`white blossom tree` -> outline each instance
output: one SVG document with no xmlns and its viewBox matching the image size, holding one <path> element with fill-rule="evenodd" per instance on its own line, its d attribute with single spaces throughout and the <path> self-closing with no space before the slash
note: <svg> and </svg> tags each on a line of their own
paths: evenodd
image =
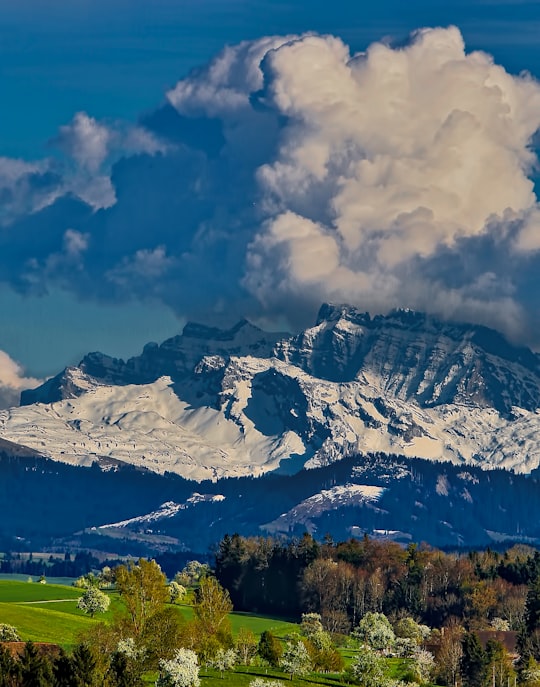
<svg viewBox="0 0 540 687">
<path fill-rule="evenodd" d="M 309 672 L 311 665 L 311 660 L 308 652 L 303 642 L 299 639 L 288 641 L 285 649 L 281 657 L 280 664 L 284 672 L 289 674 L 291 681 L 294 675 L 304 675 Z"/>
<path fill-rule="evenodd" d="M 384 614 L 375 612 L 369 612 L 364 615 L 357 627 L 352 633 L 352 637 L 356 639 L 362 644 L 379 651 L 388 650 L 392 645 L 395 639 L 395 633 L 388 619 Z"/>
<path fill-rule="evenodd" d="M 227 649 L 219 648 L 210 662 L 211 666 L 220 672 L 221 678 L 223 678 L 225 670 L 226 671 L 232 670 L 236 664 L 238 659 L 237 653 L 232 649 Z"/>
<path fill-rule="evenodd" d="M 93 586 L 88 588 L 82 596 L 78 599 L 77 607 L 92 618 L 97 613 L 102 613 L 106 611 L 110 604 L 110 597 L 96 587 Z"/>
<path fill-rule="evenodd" d="M 155 687 L 200 687 L 199 671 L 199 667 L 196 653 L 189 649 L 182 648 L 177 650 L 173 659 L 160 661 L 160 673 Z"/>
<path fill-rule="evenodd" d="M 282 683 L 278 680 L 269 680 L 261 678 L 256 678 L 249 683 L 249 687 L 282 687 Z"/>
<path fill-rule="evenodd" d="M 310 638 L 314 635 L 324 631 L 320 614 L 316 613 L 303 613 L 301 617 L 300 631 L 306 637 Z"/>
<path fill-rule="evenodd" d="M 15 627 L 11 625 L 3 623 L 0 623 L 0 642 L 17 642 L 22 641 Z"/>
<path fill-rule="evenodd" d="M 170 599 L 170 603 L 174 604 L 177 601 L 179 601 L 184 598 L 187 592 L 186 588 L 174 580 L 168 584 L 168 590 Z"/>
<path fill-rule="evenodd" d="M 355 660 L 350 667 L 350 671 L 354 679 L 364 687 L 380 687 L 386 684 L 385 671 L 385 662 L 382 657 L 369 647 L 365 646 L 360 651 Z"/>
<path fill-rule="evenodd" d="M 411 660 L 411 667 L 417 681 L 421 684 L 429 682 L 435 670 L 435 658 L 431 652 L 418 648 L 414 653 Z"/>
<path fill-rule="evenodd" d="M 204 564 L 196 560 L 192 560 L 187 563 L 183 570 L 177 573 L 174 578 L 176 582 L 184 586 L 193 586 L 200 582 L 201 579 L 209 574 L 210 568 L 208 564 Z"/>
</svg>

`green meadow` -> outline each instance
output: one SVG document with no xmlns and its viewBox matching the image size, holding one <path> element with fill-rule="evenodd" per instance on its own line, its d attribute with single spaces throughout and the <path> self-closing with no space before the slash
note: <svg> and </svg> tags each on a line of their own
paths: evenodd
<svg viewBox="0 0 540 687">
<path fill-rule="evenodd" d="M 67 649 L 73 648 L 80 633 L 90 628 L 93 623 L 109 620 L 123 605 L 116 591 L 110 591 L 111 605 L 107 612 L 91 619 L 77 608 L 77 600 L 83 592 L 79 589 L 63 585 L 0 580 L 0 622 L 15 626 L 24 641 L 48 642 L 58 644 Z M 291 680 L 280 671 L 253 666 L 239 666 L 233 671 L 226 672 L 223 677 L 212 669 L 201 668 L 202 687 L 249 687 L 250 682 L 257 677 L 282 681 L 292 687 L 308 687 L 313 684 L 328 687 L 343 684 L 343 676 L 315 674 Z M 275 636 L 283 639 L 290 633 L 299 629 L 297 624 L 279 618 L 232 612 L 229 617 L 234 635 L 242 627 L 251 629 L 256 636 L 269 629 Z M 187 620 L 193 618 L 193 607 L 187 604 L 176 604 L 177 611 Z M 392 673 L 399 675 L 405 668 L 401 660 L 395 660 Z M 341 650 L 347 665 L 351 662 L 355 651 Z M 157 675 L 147 673 L 144 684 L 154 684 Z"/>
<path fill-rule="evenodd" d="M 108 611 L 91 619 L 77 608 L 77 600 L 83 594 L 81 590 L 70 586 L 29 582 L 0 580 L 0 623 L 5 623 L 15 626 L 23 640 L 39 641 L 56 643 L 68 649 L 76 643 L 78 634 L 96 622 L 107 621 L 121 606 L 121 602 L 116 592 L 109 592 L 111 599 L 111 605 Z M 241 613 L 231 613 L 230 620 L 234 635 L 241 627 L 250 628 L 257 636 L 266 630 L 271 630 L 277 637 L 283 637 L 298 627 L 293 623 L 274 618 Z M 193 607 L 185 604 L 176 606 L 180 614 L 188 621 L 193 615 Z"/>
</svg>

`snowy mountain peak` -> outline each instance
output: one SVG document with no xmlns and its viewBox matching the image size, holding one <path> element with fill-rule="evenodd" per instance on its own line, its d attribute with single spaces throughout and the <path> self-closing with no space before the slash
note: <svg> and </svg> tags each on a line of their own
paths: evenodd
<svg viewBox="0 0 540 687">
<path fill-rule="evenodd" d="M 95 353 L 87 355 L 78 367 L 67 369 L 35 390 L 23 393 L 23 407 L 0 413 L 0 437 L 72 463 L 115 460 L 161 472 L 170 471 L 199 480 L 277 471 L 288 473 L 329 464 L 349 455 L 380 452 L 507 468 L 526 473 L 540 465 L 540 370 L 538 356 L 529 350 L 513 346 L 498 333 L 482 327 L 441 322 L 424 314 L 403 310 L 373 317 L 350 306 L 326 304 L 321 308 L 316 325 L 296 335 L 268 334 L 244 319 L 226 331 L 190 322 L 181 334 L 160 344 L 148 344 L 140 355 L 126 361 Z"/>
</svg>

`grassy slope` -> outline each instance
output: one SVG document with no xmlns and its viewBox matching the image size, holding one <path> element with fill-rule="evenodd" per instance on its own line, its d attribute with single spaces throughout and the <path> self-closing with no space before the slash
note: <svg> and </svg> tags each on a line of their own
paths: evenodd
<svg viewBox="0 0 540 687">
<path fill-rule="evenodd" d="M 0 580 L 0 623 L 6 623 L 16 627 L 22 639 L 57 643 L 65 647 L 71 647 L 76 641 L 76 637 L 80 631 L 88 628 L 91 623 L 111 619 L 114 612 L 121 608 L 121 602 L 116 592 L 110 593 L 112 603 L 107 613 L 99 615 L 93 621 L 77 608 L 76 601 L 82 595 L 82 590 L 67 586 Z M 274 618 L 255 616 L 244 613 L 232 613 L 230 616 L 233 633 L 237 633 L 240 627 L 250 628 L 257 636 L 265 630 L 270 630 L 281 638 L 298 627 L 292 623 Z M 188 605 L 177 605 L 178 610 L 187 621 L 193 617 L 193 607 Z"/>
<path fill-rule="evenodd" d="M 0 580 L 0 602 L 9 602 L 14 603 L 23 602 L 44 601 L 60 599 L 76 599 L 83 594 L 81 590 L 71 587 L 60 585 L 41 584 L 36 582 L 32 583 L 24 582 Z"/>
<path fill-rule="evenodd" d="M 36 608 L 32 605 L 26 605 L 10 603 L 0 603 L 0 622 L 6 623 L 16 627 L 22 639 L 36 641 L 56 643 L 66 647 L 72 646 L 75 642 L 75 637 L 80 631 L 88 628 L 91 623 L 96 622 L 86 617 L 79 617 L 52 609 L 56 604 L 50 604 L 51 609 Z"/>
</svg>

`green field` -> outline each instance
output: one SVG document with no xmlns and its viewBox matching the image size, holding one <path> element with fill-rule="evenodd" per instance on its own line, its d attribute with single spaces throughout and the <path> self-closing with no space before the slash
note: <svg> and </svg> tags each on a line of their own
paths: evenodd
<svg viewBox="0 0 540 687">
<path fill-rule="evenodd" d="M 0 603 L 9 602 L 14 603 L 27 602 L 46 601 L 62 599 L 77 599 L 81 596 L 82 591 L 73 587 L 53 584 L 42 584 L 35 582 L 31 583 L 25 582 L 0 580 Z"/>
<path fill-rule="evenodd" d="M 109 592 L 112 604 L 107 612 L 91 619 L 78 609 L 76 602 L 83 592 L 79 589 L 70 586 L 0 580 L 0 623 L 5 623 L 15 626 L 22 639 L 56 643 L 66 648 L 74 646 L 78 633 L 90 627 L 92 623 L 110 619 L 121 606 L 121 602 L 116 592 Z M 278 619 L 241 613 L 232 613 L 230 617 L 233 634 L 237 633 L 240 627 L 250 628 L 257 636 L 265 630 L 271 630 L 277 637 L 283 637 L 298 628 L 295 624 Z M 177 609 L 186 620 L 193 618 L 193 607 L 188 605 L 177 605 Z"/>
<path fill-rule="evenodd" d="M 110 619 L 123 605 L 116 591 L 110 592 L 111 606 L 107 612 L 92 620 L 77 608 L 77 601 L 83 591 L 69 586 L 0 580 L 0 622 L 15 626 L 23 640 L 56 643 L 69 650 L 76 644 L 79 633 L 89 629 L 94 623 Z M 329 687 L 343 684 L 343 676 L 313 674 L 302 679 L 296 678 L 291 681 L 279 671 L 251 666 L 239 667 L 221 677 L 216 671 L 201 669 L 201 680 L 203 687 L 249 687 L 249 683 L 257 677 L 283 681 L 284 687 L 308 687 L 313 684 Z M 280 619 L 243 613 L 231 613 L 229 617 L 234 635 L 242 627 L 251 629 L 256 636 L 268 629 L 278 637 L 283 638 L 299 628 L 297 624 Z M 179 603 L 176 608 L 187 621 L 193 617 L 193 606 Z M 392 673 L 397 676 L 403 671 L 404 667 L 402 660 L 393 659 Z M 350 663 L 355 651 L 342 650 L 346 663 Z M 147 675 L 145 684 L 154 684 L 157 675 Z"/>
</svg>

